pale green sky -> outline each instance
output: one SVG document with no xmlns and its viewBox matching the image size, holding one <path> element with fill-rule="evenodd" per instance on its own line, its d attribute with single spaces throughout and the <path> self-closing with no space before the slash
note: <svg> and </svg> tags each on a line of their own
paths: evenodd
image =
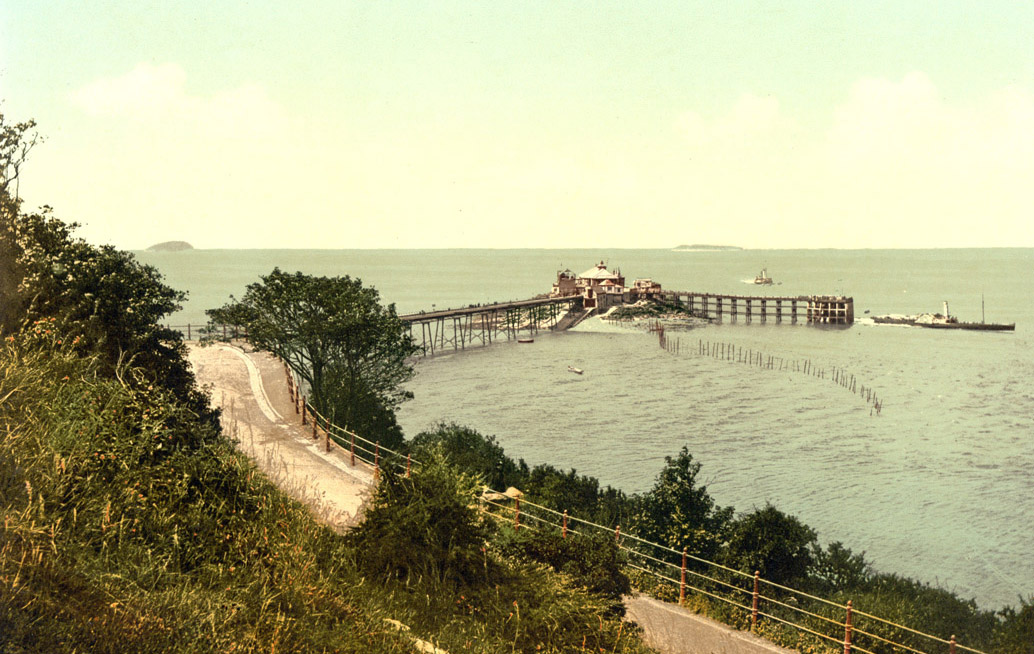
<svg viewBox="0 0 1034 654">
<path fill-rule="evenodd" d="M 21 191 L 29 205 L 51 204 L 63 219 L 83 222 L 82 237 L 135 250 L 163 240 L 187 240 L 199 247 L 668 247 L 692 241 L 759 248 L 1034 246 L 1034 2 L 969 2 L 341 2 L 292 3 L 4 0 L 0 5 L 0 98 L 9 121 L 36 117 L 45 140 L 24 169 Z"/>
</svg>

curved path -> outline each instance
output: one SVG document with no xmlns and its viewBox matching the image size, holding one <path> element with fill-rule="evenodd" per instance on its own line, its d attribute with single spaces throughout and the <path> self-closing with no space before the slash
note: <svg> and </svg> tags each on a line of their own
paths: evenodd
<svg viewBox="0 0 1034 654">
<path fill-rule="evenodd" d="M 372 469 L 361 461 L 352 467 L 347 452 L 335 446 L 325 453 L 322 439 L 312 440 L 311 431 L 303 427 L 288 396 L 283 365 L 268 354 L 223 344 L 201 347 L 192 342 L 189 346 L 189 357 L 199 384 L 208 389 L 212 405 L 223 409 L 222 423 L 224 431 L 271 479 L 292 496 L 312 507 L 318 518 L 341 530 L 357 523 L 373 485 Z M 642 626 L 647 644 L 666 654 L 793 654 L 754 636 L 689 612 L 685 609 L 644 596 L 625 599 L 627 617 Z"/>
<path fill-rule="evenodd" d="M 225 433 L 277 484 L 296 499 L 309 505 L 320 519 L 338 529 L 343 529 L 356 523 L 372 487 L 373 475 L 369 467 L 359 461 L 352 468 L 347 453 L 333 445 L 329 453 L 324 451 L 323 439 L 313 440 L 309 430 L 303 427 L 287 392 L 283 365 L 267 353 L 245 351 L 238 347 L 221 344 L 202 347 L 192 343 L 189 347 L 189 357 L 199 384 L 209 392 L 212 406 L 223 409 L 222 424 Z"/>
</svg>

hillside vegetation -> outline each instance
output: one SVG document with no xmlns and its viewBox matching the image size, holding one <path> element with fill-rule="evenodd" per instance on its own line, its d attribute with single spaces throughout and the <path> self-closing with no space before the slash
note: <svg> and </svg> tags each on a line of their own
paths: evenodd
<svg viewBox="0 0 1034 654">
<path fill-rule="evenodd" d="M 419 642 L 434 643 L 448 651 L 646 652 L 633 630 L 616 616 L 612 598 L 581 586 L 578 580 L 502 546 L 507 538 L 471 506 L 470 490 L 482 481 L 435 459 L 408 479 L 385 476 L 363 526 L 350 535 L 335 533 L 261 475 L 226 436 L 186 363 L 180 334 L 160 326 L 161 320 L 180 305 L 185 295 L 165 285 L 155 269 L 110 246 L 95 247 L 73 236 L 75 227 L 56 219 L 49 208 L 26 214 L 10 183 L 36 140 L 33 122 L 8 124 L 0 113 L 0 571 L 0 652 L 413 652 Z"/>
<path fill-rule="evenodd" d="M 585 644 L 595 651 L 643 652 L 634 634 L 622 629 L 608 598 L 580 590 L 573 579 L 495 546 L 496 530 L 470 506 L 469 491 L 481 482 L 442 463 L 429 465 L 406 480 L 388 475 L 363 527 L 346 537 L 333 532 L 268 482 L 211 423 L 205 423 L 160 386 L 139 384 L 131 367 L 110 378 L 100 372 L 97 360 L 66 339 L 58 323 L 46 320 L 3 342 L 0 352 L 0 494 L 4 526 L 0 534 L 0 651 L 184 652 L 273 651 L 413 652 L 412 634 L 454 651 L 569 651 Z M 412 632 L 400 632 L 388 619 L 407 623 Z"/>
</svg>

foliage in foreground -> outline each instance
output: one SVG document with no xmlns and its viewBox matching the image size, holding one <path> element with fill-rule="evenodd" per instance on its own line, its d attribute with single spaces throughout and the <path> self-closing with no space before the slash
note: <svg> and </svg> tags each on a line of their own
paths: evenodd
<svg viewBox="0 0 1034 654">
<path fill-rule="evenodd" d="M 962 599 L 950 591 L 896 575 L 876 572 L 864 556 L 836 541 L 823 548 L 811 527 L 769 505 L 737 516 L 730 507 L 718 507 L 697 480 L 701 468 L 684 447 L 677 456 L 668 457 L 651 491 L 629 496 L 609 487 L 601 488 L 596 479 L 546 466 L 529 467 L 524 461 L 510 460 L 494 438 L 454 424 L 441 424 L 413 439 L 411 443 L 415 457 L 439 445 L 451 462 L 495 480 L 494 488 L 517 486 L 532 502 L 604 525 L 610 529 L 623 524 L 622 530 L 691 554 L 700 555 L 752 576 L 757 569 L 764 579 L 822 596 L 842 605 L 851 599 L 856 609 L 945 638 L 955 634 L 959 643 L 986 651 L 1013 654 L 1034 654 L 1034 598 L 1020 598 L 1020 607 L 993 611 L 979 609 L 974 601 Z M 693 608 L 742 629 L 750 615 L 723 602 L 698 594 L 691 598 Z M 822 647 L 803 633 L 772 622 L 763 627 L 766 635 L 781 645 L 818 651 Z M 678 600 L 678 587 L 637 572 L 629 572 L 635 587 L 666 600 Z M 929 640 L 910 640 L 911 634 L 868 621 L 863 628 L 872 634 L 929 649 Z M 824 605 L 809 608 L 836 622 L 843 620 L 843 612 Z M 536 545 L 524 549 L 547 563 L 552 555 L 548 547 Z M 790 596 L 769 586 L 767 593 L 787 602 Z M 819 618 L 813 628 L 826 629 L 829 625 Z M 785 618 L 800 618 L 801 613 L 784 613 Z M 778 613 L 783 607 L 771 605 L 768 610 Z"/>
<path fill-rule="evenodd" d="M 409 478 L 387 471 L 362 522 L 346 539 L 355 548 L 358 565 L 386 596 L 412 604 L 406 619 L 415 630 L 438 634 L 438 643 L 449 651 L 494 651 L 493 639 L 503 644 L 507 651 L 546 652 L 593 651 L 645 651 L 634 628 L 618 620 L 613 598 L 628 590 L 627 579 L 623 588 L 590 588 L 599 571 L 578 567 L 578 561 L 589 561 L 584 544 L 573 544 L 569 553 L 546 545 L 547 541 L 497 529 L 471 500 L 482 482 L 477 477 L 455 469 L 439 449 L 433 450 Z M 616 560 L 616 548 L 601 548 L 596 560 L 604 562 L 609 553 L 612 568 Z M 552 550 L 553 565 L 539 564 L 536 550 Z"/>
<path fill-rule="evenodd" d="M 413 374 L 407 359 L 416 349 L 393 305 L 381 306 L 378 291 L 351 277 L 315 277 L 298 272 L 290 275 L 275 268 L 272 272 L 249 285 L 243 298 L 206 312 L 214 323 L 246 328 L 251 344 L 283 359 L 307 384 L 311 392 L 310 400 L 319 412 L 336 424 L 342 425 L 392 449 L 397 449 L 402 443 L 402 432 L 395 419 L 395 409 L 412 395 L 401 387 Z"/>
<path fill-rule="evenodd" d="M 186 652 L 279 650 L 405 651 L 400 637 L 384 634 L 378 617 L 363 610 L 334 580 L 342 574 L 340 540 L 269 483 L 231 445 L 160 387 L 136 389 L 101 374 L 96 360 L 84 360 L 53 341 L 62 340 L 52 328 L 51 334 L 35 333 L 5 343 L 0 354 L 0 491 L 3 502 L 3 530 L 0 534 L 0 651 Z"/>
<path fill-rule="evenodd" d="M 503 555 L 483 539 L 491 531 L 469 502 L 472 478 L 442 465 L 408 479 L 389 476 L 366 530 L 349 539 L 317 523 L 306 508 L 287 498 L 211 427 L 160 386 L 138 387 L 104 375 L 96 358 L 81 358 L 65 341 L 57 324 L 47 322 L 0 344 L 0 495 L 4 522 L 0 537 L 0 651 L 186 652 L 283 651 L 410 652 L 413 634 L 451 651 L 572 651 L 585 643 L 599 651 L 645 652 L 636 636 L 608 615 L 606 601 L 582 591 L 566 575 Z M 404 622 L 412 631 L 400 633 L 389 620 Z M 410 536 L 403 553 L 397 541 L 400 533 Z M 123 379 L 137 374 L 125 368 Z"/>
</svg>

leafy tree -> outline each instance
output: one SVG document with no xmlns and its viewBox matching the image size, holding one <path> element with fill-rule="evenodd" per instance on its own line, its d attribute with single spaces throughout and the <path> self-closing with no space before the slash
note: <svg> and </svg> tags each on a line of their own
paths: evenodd
<svg viewBox="0 0 1034 654">
<path fill-rule="evenodd" d="M 438 447 L 429 452 L 429 457 L 406 478 L 388 467 L 377 487 L 363 522 L 347 535 L 348 542 L 355 546 L 361 569 L 381 579 L 420 580 L 450 586 L 474 585 L 487 574 L 488 559 L 483 550 L 491 532 L 489 523 L 481 516 L 473 499 L 482 486 L 482 480 L 477 476 L 462 472 L 449 464 L 442 449 Z"/>
<path fill-rule="evenodd" d="M 1034 595 L 1026 598 L 1020 597 L 1020 610 L 1008 607 L 999 612 L 1000 621 L 995 630 L 995 651 L 1005 654 L 1034 654 Z"/>
<path fill-rule="evenodd" d="M 269 274 L 249 285 L 243 298 L 206 312 L 213 322 L 245 327 L 253 344 L 282 358 L 309 385 L 311 402 L 321 414 L 389 447 L 397 447 L 403 439 L 393 413 L 401 403 L 413 395 L 401 387 L 414 374 L 406 359 L 417 351 L 393 305 L 381 306 L 378 291 L 351 277 L 315 277 L 301 273 L 287 274 L 276 268 Z"/>
<path fill-rule="evenodd" d="M 0 305 L 0 329 L 8 333 L 51 318 L 60 324 L 64 337 L 84 352 L 99 355 L 106 374 L 133 368 L 135 376 L 149 383 L 161 382 L 200 414 L 214 417 L 201 393 L 194 387 L 193 377 L 184 359 L 185 350 L 181 335 L 160 325 L 160 319 L 179 308 L 186 295 L 165 285 L 155 268 L 138 263 L 132 255 L 108 245 L 96 247 L 72 235 L 78 225 L 57 220 L 49 206 L 35 213 L 22 213 L 20 200 L 11 195 L 11 186 L 25 157 L 38 138 L 24 134 L 35 125 L 31 121 L 8 127 L 0 114 Z"/>
<path fill-rule="evenodd" d="M 37 143 L 39 139 L 35 132 L 29 133 L 36 126 L 34 121 L 10 124 L 0 111 L 0 230 L 7 231 L 17 218 L 20 210 L 20 201 L 17 194 L 17 184 L 20 168 L 27 157 L 28 153 Z M 16 252 L 9 238 L 0 238 L 0 330 L 11 331 L 16 325 L 19 318 L 16 305 L 18 278 L 15 263 Z"/>
<path fill-rule="evenodd" d="M 651 491 L 637 498 L 632 523 L 632 530 L 644 539 L 655 541 L 677 550 L 686 548 L 690 554 L 710 559 L 716 558 L 734 512 L 731 507 L 725 508 L 718 507 L 706 490 L 706 486 L 698 485 L 697 480 L 701 465 L 695 461 L 684 446 L 676 457 L 665 457 L 665 465 Z"/>
<path fill-rule="evenodd" d="M 25 121 L 20 123 L 8 123 L 3 113 L 0 111 L 0 195 L 17 199 L 17 184 L 21 166 L 27 158 L 28 154 L 41 140 L 35 130 L 36 124 L 34 120 Z"/>
<path fill-rule="evenodd" d="M 802 523 L 796 517 L 787 515 L 769 504 L 764 508 L 737 518 L 732 524 L 726 555 L 729 564 L 749 572 L 758 570 L 765 579 L 784 585 L 806 577 L 813 562 L 812 549 L 816 540 L 816 534 L 813 529 Z"/>
<path fill-rule="evenodd" d="M 839 542 L 834 542 L 829 544 L 828 548 L 824 549 L 815 542 L 812 547 L 812 556 L 811 577 L 819 584 L 820 591 L 843 591 L 863 586 L 873 574 L 871 567 L 864 557 L 864 553 L 856 554 Z"/>
<path fill-rule="evenodd" d="M 489 487 L 496 490 L 502 490 L 510 486 L 522 487 L 528 471 L 523 461 L 518 464 L 505 455 L 503 448 L 498 444 L 494 436 L 485 436 L 473 429 L 452 423 L 441 423 L 432 430 L 419 433 L 410 443 L 414 456 L 419 460 L 436 447 L 440 448 L 451 464 L 468 473 L 480 475 Z"/>
</svg>

